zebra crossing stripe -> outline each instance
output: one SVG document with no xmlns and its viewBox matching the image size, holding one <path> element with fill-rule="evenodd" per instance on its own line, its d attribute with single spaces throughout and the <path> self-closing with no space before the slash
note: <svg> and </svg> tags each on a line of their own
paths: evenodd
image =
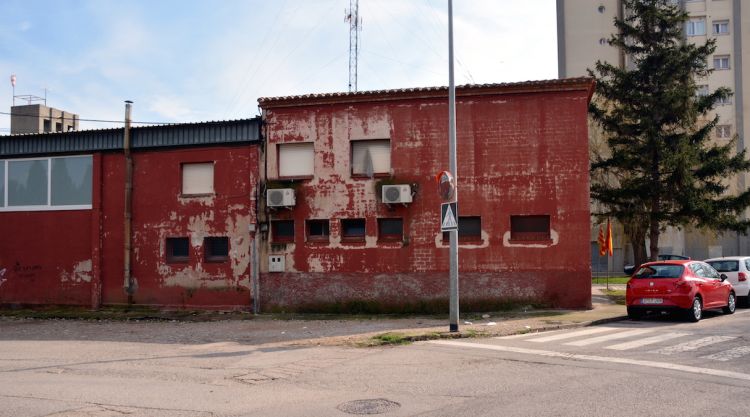
<svg viewBox="0 0 750 417">
<path fill-rule="evenodd" d="M 655 351 L 655 353 L 666 355 L 670 355 L 675 354 L 697 350 L 703 347 L 731 340 L 737 338 L 730 336 L 711 336 L 675 345 L 663 348 Z"/>
<path fill-rule="evenodd" d="M 635 336 L 640 336 L 640 335 L 653 332 L 653 329 L 634 329 L 636 330 L 631 330 L 607 335 L 590 338 L 572 342 L 565 343 L 565 345 L 576 346 L 586 346 L 598 343 L 606 342 L 611 340 L 622 339 Z"/>
<path fill-rule="evenodd" d="M 739 358 L 748 354 L 750 354 L 750 346 L 741 346 L 732 349 L 716 353 L 711 355 L 703 356 L 702 358 L 725 362 L 731 360 Z"/>
<path fill-rule="evenodd" d="M 750 381 L 750 374 L 745 374 L 737 372 L 690 366 L 660 362 L 611 357 L 588 355 L 583 355 L 570 353 L 502 346 L 450 340 L 436 340 L 427 342 L 429 344 L 448 346 L 464 349 L 470 348 L 539 356 L 552 358 L 622 364 L 627 365 L 632 365 L 698 374 L 722 377 L 746 381 Z"/>
<path fill-rule="evenodd" d="M 556 334 L 555 335 L 537 338 L 528 341 L 541 343 L 546 342 L 561 340 L 594 334 L 599 333 L 616 330 L 616 328 L 608 327 L 597 327 L 595 328 L 590 328 L 578 331 L 566 333 Z"/>
<path fill-rule="evenodd" d="M 657 343 L 672 339 L 692 335 L 689 333 L 684 333 L 674 332 L 655 336 L 633 341 L 627 342 L 605 347 L 606 349 L 617 350 L 627 350 L 639 347 Z"/>
</svg>

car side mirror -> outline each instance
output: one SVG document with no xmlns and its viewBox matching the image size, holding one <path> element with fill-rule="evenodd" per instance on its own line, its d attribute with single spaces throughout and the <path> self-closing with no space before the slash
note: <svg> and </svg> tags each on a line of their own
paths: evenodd
<svg viewBox="0 0 750 417">
<path fill-rule="evenodd" d="M 724 281 L 728 278 L 727 275 L 723 274 L 720 274 L 720 278 L 722 282 Z"/>
</svg>

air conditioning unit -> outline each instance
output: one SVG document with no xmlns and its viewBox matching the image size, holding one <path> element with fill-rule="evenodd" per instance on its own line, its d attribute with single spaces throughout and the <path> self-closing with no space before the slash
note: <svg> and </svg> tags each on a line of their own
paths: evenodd
<svg viewBox="0 0 750 417">
<path fill-rule="evenodd" d="M 267 189 L 267 207 L 289 207 L 295 205 L 295 197 L 294 190 L 290 188 L 285 188 L 281 189 Z"/>
<path fill-rule="evenodd" d="M 411 186 L 407 184 L 400 185 L 382 185 L 382 199 L 383 203 L 389 204 L 402 203 L 411 203 L 412 199 Z"/>
</svg>

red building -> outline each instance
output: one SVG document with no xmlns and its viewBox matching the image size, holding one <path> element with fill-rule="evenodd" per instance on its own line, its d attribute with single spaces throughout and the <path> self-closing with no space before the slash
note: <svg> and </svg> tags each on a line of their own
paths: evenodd
<svg viewBox="0 0 750 417">
<path fill-rule="evenodd" d="M 55 304 L 93 306 L 133 303 L 141 305 L 221 308 L 248 307 L 252 304 L 251 283 L 257 196 L 260 119 L 136 128 L 131 129 L 133 170 L 132 181 L 132 206 L 127 210 L 125 201 L 126 171 L 122 129 L 14 136 L 0 139 L 0 305 L 44 305 Z M 132 213 L 130 279 L 125 276 L 125 219 L 127 211 Z"/>
<path fill-rule="evenodd" d="M 261 119 L 131 128 L 133 175 L 128 175 L 123 129 L 11 136 L 0 138 L 0 305 L 143 305 L 180 308 L 251 309 L 258 311 L 448 311 L 448 243 L 440 230 L 440 202 L 434 176 L 447 168 L 447 88 L 412 89 L 260 99 L 265 133 L 261 139 Z M 457 89 L 458 197 L 460 296 L 462 310 L 492 310 L 509 301 L 582 309 L 590 306 L 589 194 L 587 112 L 593 81 L 575 79 L 461 87 Z M 127 184 L 132 184 L 131 203 L 126 202 Z"/>
<path fill-rule="evenodd" d="M 259 99 L 265 123 L 265 167 L 267 203 L 259 216 L 269 232 L 262 236 L 260 295 L 262 310 L 331 311 L 361 309 L 368 311 L 429 310 L 435 305 L 447 311 L 449 246 L 440 229 L 440 201 L 434 176 L 448 166 L 447 88 L 413 89 L 269 98 Z M 459 87 L 457 91 L 458 186 L 460 299 L 463 310 L 493 309 L 506 302 L 526 302 L 559 307 L 590 308 L 591 296 L 589 186 L 587 110 L 594 82 L 584 78 L 575 79 Z"/>
</svg>

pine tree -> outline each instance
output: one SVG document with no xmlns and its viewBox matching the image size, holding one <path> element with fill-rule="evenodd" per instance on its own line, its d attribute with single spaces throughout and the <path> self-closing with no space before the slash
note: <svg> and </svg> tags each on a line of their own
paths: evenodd
<svg viewBox="0 0 750 417">
<path fill-rule="evenodd" d="M 607 145 L 605 154 L 592 157 L 591 171 L 592 177 L 591 196 L 601 209 L 596 215 L 616 217 L 624 226 L 625 233 L 633 244 L 636 266 L 646 260 L 644 241 L 649 236 L 651 261 L 657 258 L 660 233 L 668 226 L 706 228 L 719 231 L 731 230 L 746 233 L 750 221 L 741 218 L 741 214 L 750 204 L 750 191 L 739 190 L 736 194 L 729 193 L 729 180 L 750 169 L 744 150 L 735 153 L 736 138 L 722 146 L 712 142 L 711 137 L 719 120 L 717 116 L 709 118 L 709 114 L 719 102 L 733 95 L 728 88 L 719 88 L 708 94 L 699 94 L 697 82 L 712 73 L 707 64 L 716 47 L 714 38 L 701 45 L 686 42 L 682 32 L 689 15 L 671 0 L 624 0 L 625 18 L 615 20 L 616 33 L 609 40 L 610 45 L 620 48 L 628 62 L 625 69 L 600 61 L 588 73 L 596 79 L 596 95 L 590 106 L 590 115 L 605 134 Z"/>
</svg>

